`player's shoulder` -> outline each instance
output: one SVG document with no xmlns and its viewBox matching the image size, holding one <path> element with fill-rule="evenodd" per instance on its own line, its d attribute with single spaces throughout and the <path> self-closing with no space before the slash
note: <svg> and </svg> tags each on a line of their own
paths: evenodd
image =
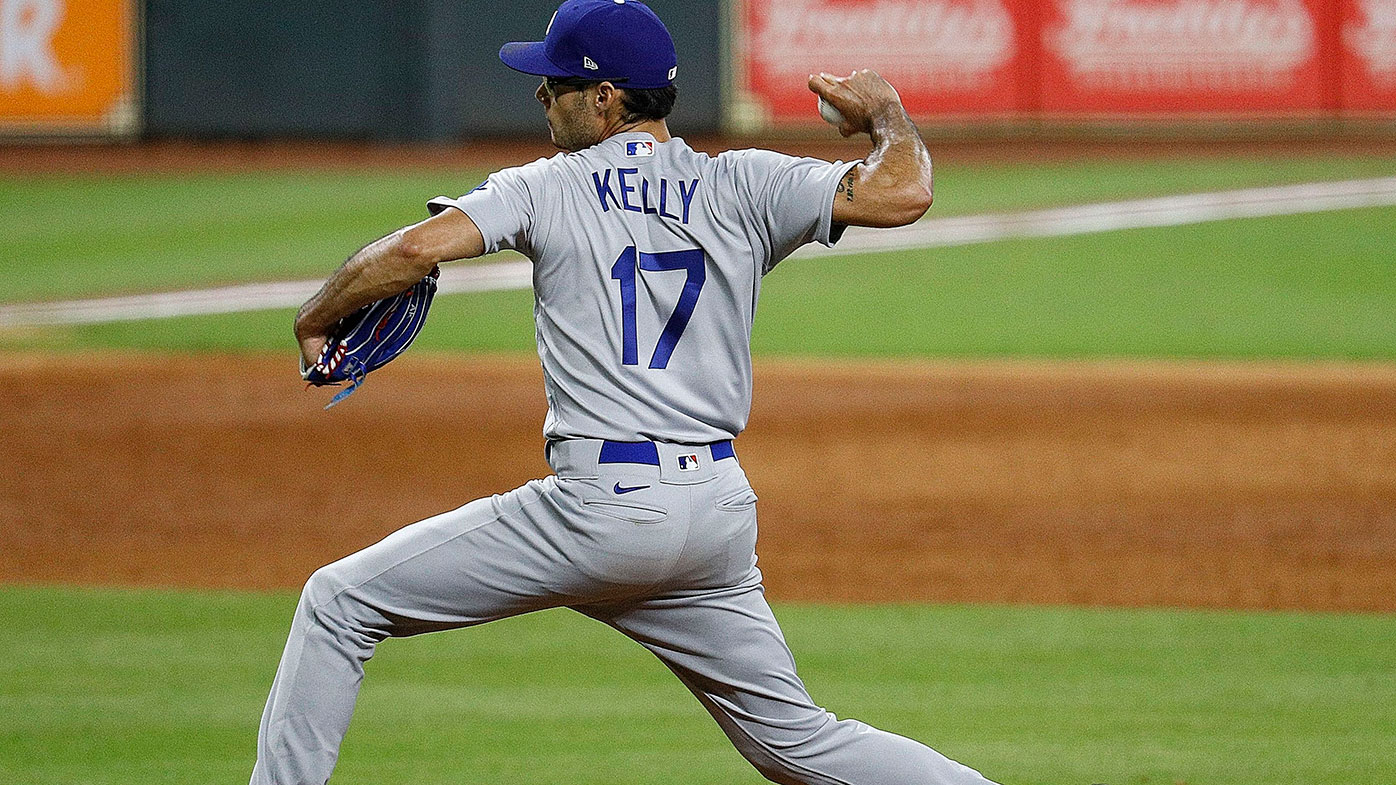
<svg viewBox="0 0 1396 785">
<path fill-rule="evenodd" d="M 563 154 L 559 153 L 550 157 L 541 157 L 533 161 L 499 169 L 493 173 L 486 179 L 486 183 L 492 180 L 507 181 L 511 180 L 527 184 L 547 179 L 557 171 L 562 164 Z"/>
<path fill-rule="evenodd" d="M 717 159 L 731 166 L 746 165 L 757 165 L 789 160 L 793 160 L 794 156 L 763 148 L 738 148 L 724 151 L 718 154 Z"/>
<path fill-rule="evenodd" d="M 749 176 L 763 176 L 802 162 L 813 163 L 826 163 L 817 159 L 803 158 L 764 148 L 742 148 L 722 152 L 715 158 L 723 169 L 743 173 Z"/>
<path fill-rule="evenodd" d="M 805 159 L 764 148 L 742 148 L 724 151 L 715 156 L 716 170 L 719 175 L 733 181 L 739 186 L 753 193 L 760 193 L 765 191 L 778 174 L 803 161 L 813 163 L 813 159 Z"/>
</svg>

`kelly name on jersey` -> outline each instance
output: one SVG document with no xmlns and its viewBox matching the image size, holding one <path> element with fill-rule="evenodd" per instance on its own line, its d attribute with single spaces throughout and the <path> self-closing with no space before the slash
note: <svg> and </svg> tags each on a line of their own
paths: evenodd
<svg viewBox="0 0 1396 785">
<path fill-rule="evenodd" d="M 603 212 L 609 212 L 613 207 L 633 212 L 654 215 L 688 224 L 691 204 L 700 182 L 698 178 L 673 182 L 663 177 L 658 178 L 657 185 L 640 175 L 638 168 L 618 167 L 592 172 L 592 177 Z"/>
</svg>

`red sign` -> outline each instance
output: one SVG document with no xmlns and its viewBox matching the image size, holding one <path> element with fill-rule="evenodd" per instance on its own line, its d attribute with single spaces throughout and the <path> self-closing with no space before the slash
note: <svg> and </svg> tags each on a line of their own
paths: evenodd
<svg viewBox="0 0 1396 785">
<path fill-rule="evenodd" d="M 751 126 L 772 122 L 807 121 L 817 119 L 816 100 L 806 87 L 808 75 L 820 71 L 844 76 L 859 68 L 873 68 L 897 88 L 912 116 L 1006 113 L 1022 108 L 1022 74 L 1026 30 L 1018 23 L 1031 0 L 747 0 L 742 8 L 735 42 L 737 114 Z"/>
<path fill-rule="evenodd" d="M 1341 32 L 1342 104 L 1344 109 L 1396 112 L 1396 3 L 1391 0 L 1344 0 Z"/>
<path fill-rule="evenodd" d="M 1343 111 L 1396 113 L 1396 0 L 734 0 L 732 127 L 759 131 L 773 124 L 818 123 L 815 102 L 804 86 L 808 74 L 823 71 L 844 75 L 857 68 L 873 68 L 890 79 L 913 117 L 929 121 L 971 117 L 1102 119 L 1136 116 L 1170 118 L 1274 116 L 1311 117 Z"/>
<path fill-rule="evenodd" d="M 1325 0 L 1050 0 L 1044 21 L 1041 71 L 1043 107 L 1048 112 L 1170 113 L 1299 110 L 1320 110 L 1333 105 L 1331 69 L 1325 68 L 1324 27 L 1331 19 Z"/>
</svg>

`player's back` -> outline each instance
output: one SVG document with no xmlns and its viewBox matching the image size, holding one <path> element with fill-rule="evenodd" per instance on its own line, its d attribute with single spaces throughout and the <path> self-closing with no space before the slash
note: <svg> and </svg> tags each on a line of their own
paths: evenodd
<svg viewBox="0 0 1396 785">
<path fill-rule="evenodd" d="M 712 157 L 692 150 L 680 138 L 658 143 L 649 133 L 621 133 L 589 148 L 496 173 L 474 191 L 457 200 L 433 199 L 433 210 L 454 205 L 472 217 L 485 238 L 487 251 L 514 247 L 533 260 L 537 337 L 549 409 L 544 431 L 549 438 L 591 438 L 706 443 L 734 437 L 746 426 L 751 394 L 750 336 L 762 275 L 797 246 L 814 239 L 829 242 L 832 197 L 839 178 L 850 166 L 749 149 Z"/>
</svg>

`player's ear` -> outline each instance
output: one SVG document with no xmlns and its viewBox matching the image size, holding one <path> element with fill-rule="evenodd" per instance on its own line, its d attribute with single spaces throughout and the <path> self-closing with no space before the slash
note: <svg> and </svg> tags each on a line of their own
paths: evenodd
<svg viewBox="0 0 1396 785">
<path fill-rule="evenodd" d="M 614 84 L 608 81 L 603 81 L 596 87 L 596 108 L 601 114 L 606 114 L 612 105 L 620 103 L 620 91 Z"/>
</svg>

